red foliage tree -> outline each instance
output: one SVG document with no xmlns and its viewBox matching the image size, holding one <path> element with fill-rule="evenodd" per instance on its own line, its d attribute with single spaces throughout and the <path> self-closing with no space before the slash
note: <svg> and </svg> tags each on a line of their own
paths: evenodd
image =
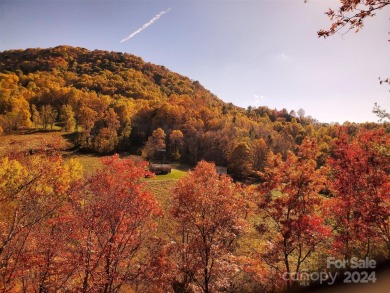
<svg viewBox="0 0 390 293">
<path fill-rule="evenodd" d="M 78 259 L 73 257 L 74 255 L 71 244 L 74 240 L 72 231 L 74 230 L 67 205 L 63 205 L 48 221 L 41 222 L 40 224 L 35 226 L 31 233 L 29 241 L 26 244 L 20 259 L 22 264 L 19 269 L 20 291 L 27 292 L 44 292 L 68 290 L 72 289 L 68 281 L 71 280 L 77 270 L 79 264 Z"/>
<path fill-rule="evenodd" d="M 243 223 L 240 219 L 242 210 L 242 202 L 235 192 L 235 187 L 228 176 L 218 176 L 214 164 L 201 161 L 193 171 L 179 181 L 174 190 L 174 198 L 172 214 L 177 223 L 177 227 L 182 239 L 177 244 L 177 264 L 182 283 L 196 286 L 203 293 L 213 292 L 227 286 L 230 278 L 235 270 L 234 258 L 232 254 L 235 243 L 243 227 Z"/>
<path fill-rule="evenodd" d="M 38 154 L 44 150 L 39 150 L 37 155 L 31 155 L 23 153 L 11 154 L 0 159 L 0 271 L 0 283 L 2 291 L 22 290 L 22 286 L 26 287 L 38 285 L 34 289 L 39 290 L 40 284 L 46 283 L 47 278 L 44 274 L 45 270 L 38 263 L 41 259 L 39 255 L 52 242 L 49 221 L 55 217 L 69 197 L 71 187 L 74 181 L 80 178 L 80 173 L 76 164 L 72 161 L 65 164 L 60 156 L 54 154 L 48 155 L 43 153 Z M 33 281 L 28 284 L 24 282 L 31 277 L 30 273 L 36 276 Z M 45 237 L 41 237 L 44 229 L 49 229 Z M 50 260 L 45 260 L 48 264 L 53 256 L 49 256 Z M 34 252 L 34 247 L 39 249 Z M 30 257 L 32 252 L 34 256 Z"/>
<path fill-rule="evenodd" d="M 332 168 L 331 185 L 334 195 L 329 204 L 330 214 L 334 224 L 335 232 L 335 250 L 347 259 L 353 256 L 365 257 L 383 253 L 384 246 L 390 258 L 390 225 L 389 221 L 390 203 L 390 135 L 381 130 L 361 131 L 355 138 L 350 138 L 343 130 L 340 134 L 334 149 L 334 155 L 328 160 Z"/>
<path fill-rule="evenodd" d="M 285 273 L 289 274 L 301 271 L 304 263 L 321 243 L 325 241 L 330 234 L 330 229 L 325 225 L 319 210 L 322 204 L 322 198 L 319 192 L 324 189 L 326 180 L 324 168 L 317 169 L 316 158 L 319 154 L 316 142 L 312 140 L 305 140 L 299 149 L 298 156 L 291 152 L 287 153 L 287 157 L 284 162 L 280 154 L 275 155 L 271 152 L 268 157 L 266 166 L 262 175 L 265 181 L 258 186 L 259 197 L 257 203 L 259 208 L 258 215 L 262 218 L 262 222 L 256 226 L 257 230 L 265 238 L 266 250 L 261 256 L 265 262 L 281 274 Z M 291 279 L 287 279 L 287 286 L 291 287 L 293 283 Z"/>
<path fill-rule="evenodd" d="M 102 160 L 105 168 L 88 179 L 82 187 L 82 192 L 75 196 L 73 204 L 73 214 L 74 226 L 76 231 L 74 245 L 75 258 L 79 259 L 79 265 L 77 272 L 78 278 L 74 279 L 76 285 L 74 289 L 83 292 L 97 291 L 104 292 L 116 292 L 125 284 L 135 287 L 146 265 L 148 256 L 145 250 L 145 243 L 151 235 L 154 228 L 154 220 L 161 212 L 159 205 L 151 194 L 144 189 L 141 180 L 148 172 L 145 164 L 136 165 L 131 159 L 121 159 L 116 155 Z"/>
</svg>

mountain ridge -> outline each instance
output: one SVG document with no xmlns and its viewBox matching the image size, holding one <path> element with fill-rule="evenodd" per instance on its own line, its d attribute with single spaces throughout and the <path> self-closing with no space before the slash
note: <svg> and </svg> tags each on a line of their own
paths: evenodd
<svg viewBox="0 0 390 293">
<path fill-rule="evenodd" d="M 97 73 L 103 70 L 108 70 L 115 73 L 125 69 L 132 69 L 140 71 L 152 81 L 158 85 L 163 87 L 163 92 L 168 95 L 174 92 L 173 85 L 164 86 L 162 82 L 162 77 L 169 75 L 174 75 L 175 77 L 193 84 L 194 89 L 197 87 L 209 93 L 209 95 L 219 102 L 223 101 L 206 89 L 197 81 L 192 80 L 188 77 L 172 71 L 161 65 L 157 65 L 150 62 L 145 62 L 141 57 L 128 53 L 117 52 L 97 49 L 93 50 L 89 50 L 81 47 L 75 47 L 67 45 L 59 45 L 59 46 L 48 48 L 33 48 L 10 50 L 0 52 L 0 70 L 14 72 L 19 69 L 25 74 L 32 73 L 38 71 L 49 71 L 54 69 L 65 70 L 65 69 L 78 74 L 90 74 Z M 193 88 L 185 88 L 181 90 L 181 94 L 193 94 Z M 100 63 L 99 66 L 91 68 L 82 67 L 87 63 Z M 20 64 L 19 60 L 15 60 L 15 57 L 22 57 L 23 61 L 29 63 L 27 67 L 25 64 Z"/>
<path fill-rule="evenodd" d="M 247 171 L 238 166 L 236 172 L 242 175 L 250 170 L 261 171 L 269 151 L 286 155 L 288 151 L 295 151 L 306 136 L 316 137 L 324 152 L 328 152 L 335 134 L 335 126 L 321 123 L 309 117 L 305 117 L 303 111 L 273 110 L 264 106 L 244 109 L 223 101 L 202 86 L 199 82 L 169 70 L 164 66 L 152 64 L 132 54 L 99 50 L 92 51 L 82 48 L 63 45 L 45 49 L 8 50 L 0 53 L 0 132 L 8 133 L 23 128 L 49 128 L 58 127 L 65 131 L 75 133 L 75 144 L 81 149 L 103 154 L 126 150 L 138 153 L 145 152 L 145 147 L 152 145 L 149 141 L 155 139 L 154 135 L 159 135 L 166 147 L 171 158 L 193 164 L 203 159 L 225 166 L 237 166 L 243 162 L 248 162 Z M 243 158 L 241 163 L 233 162 L 239 157 Z M 357 126 L 351 125 L 352 133 Z M 368 127 L 378 127 L 374 124 Z"/>
</svg>

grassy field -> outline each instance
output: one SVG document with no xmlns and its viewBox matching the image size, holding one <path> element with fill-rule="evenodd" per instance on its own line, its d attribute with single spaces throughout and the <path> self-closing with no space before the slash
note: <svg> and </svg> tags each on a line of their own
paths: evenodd
<svg viewBox="0 0 390 293">
<path fill-rule="evenodd" d="M 35 150 L 50 145 L 55 145 L 59 149 L 64 150 L 73 146 L 62 136 L 67 133 L 56 131 L 46 131 L 42 132 L 28 132 L 17 134 L 12 134 L 8 135 L 0 136 L 0 156 L 1 156 L 10 151 L 16 152 L 21 151 Z"/>
<path fill-rule="evenodd" d="M 155 195 L 157 201 L 160 203 L 164 210 L 170 209 L 169 208 L 171 204 L 172 195 L 172 191 L 177 181 L 175 180 L 146 180 L 145 183 L 145 188 L 151 192 Z"/>
<path fill-rule="evenodd" d="M 68 158 L 72 158 L 76 159 L 80 162 L 83 167 L 83 171 L 85 176 L 89 176 L 94 174 L 97 171 L 103 168 L 103 166 L 101 162 L 101 157 L 93 156 L 95 155 L 81 154 L 72 154 L 66 157 Z"/>
<path fill-rule="evenodd" d="M 100 159 L 104 157 L 91 154 L 83 154 L 71 151 L 73 144 L 65 138 L 69 133 L 57 131 L 26 131 L 22 133 L 0 136 L 0 157 L 4 155 L 8 152 L 20 152 L 34 150 L 47 147 L 55 146 L 62 154 L 65 160 L 75 158 L 83 165 L 84 173 L 87 176 L 91 175 L 103 167 Z M 164 206 L 167 202 L 168 198 L 171 198 L 171 191 L 177 180 L 184 176 L 190 167 L 184 165 L 174 164 L 171 173 L 164 175 L 158 175 L 153 178 L 147 179 L 145 181 L 147 188 L 155 194 L 158 201 Z M 121 158 L 130 157 L 137 162 L 143 160 L 138 156 L 134 156 L 127 153 L 120 153 Z"/>
<path fill-rule="evenodd" d="M 22 152 L 48 148 L 49 147 L 54 147 L 61 152 L 65 160 L 72 158 L 77 158 L 83 166 L 85 176 L 86 175 L 90 175 L 102 167 L 99 157 L 95 155 L 81 154 L 75 152 L 69 151 L 73 146 L 73 144 L 65 138 L 68 133 L 59 131 L 43 131 L 27 132 L 2 136 L 0 138 L 0 157 L 9 152 Z"/>
<path fill-rule="evenodd" d="M 158 175 L 152 178 L 149 179 L 152 180 L 156 180 L 154 181 L 162 180 L 166 180 L 179 179 L 187 173 L 186 171 L 176 169 L 172 168 L 171 173 L 164 175 Z"/>
</svg>

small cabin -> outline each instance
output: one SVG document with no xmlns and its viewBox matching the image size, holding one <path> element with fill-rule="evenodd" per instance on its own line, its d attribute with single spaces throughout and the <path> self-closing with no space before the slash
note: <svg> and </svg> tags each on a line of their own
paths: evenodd
<svg viewBox="0 0 390 293">
<path fill-rule="evenodd" d="M 171 165 L 167 164 L 149 164 L 149 171 L 152 172 L 157 175 L 165 175 L 169 173 L 171 173 L 171 169 L 172 169 Z"/>
<path fill-rule="evenodd" d="M 166 156 L 166 150 L 164 149 L 157 149 L 153 159 L 154 162 L 150 162 L 149 165 L 149 171 L 152 172 L 157 175 L 165 175 L 172 172 L 171 171 L 172 167 L 168 164 L 165 164 Z"/>
</svg>

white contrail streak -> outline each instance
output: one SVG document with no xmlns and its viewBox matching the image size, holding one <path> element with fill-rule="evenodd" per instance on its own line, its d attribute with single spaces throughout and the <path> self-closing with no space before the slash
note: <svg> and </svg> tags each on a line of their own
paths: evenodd
<svg viewBox="0 0 390 293">
<path fill-rule="evenodd" d="M 140 28 L 134 32 L 129 35 L 129 36 L 125 38 L 120 41 L 121 43 L 126 41 L 130 39 L 141 32 L 148 27 L 158 20 L 160 17 L 166 13 L 167 13 L 172 9 L 170 8 L 166 10 L 161 12 L 154 17 L 148 22 L 146 23 Z"/>
</svg>

